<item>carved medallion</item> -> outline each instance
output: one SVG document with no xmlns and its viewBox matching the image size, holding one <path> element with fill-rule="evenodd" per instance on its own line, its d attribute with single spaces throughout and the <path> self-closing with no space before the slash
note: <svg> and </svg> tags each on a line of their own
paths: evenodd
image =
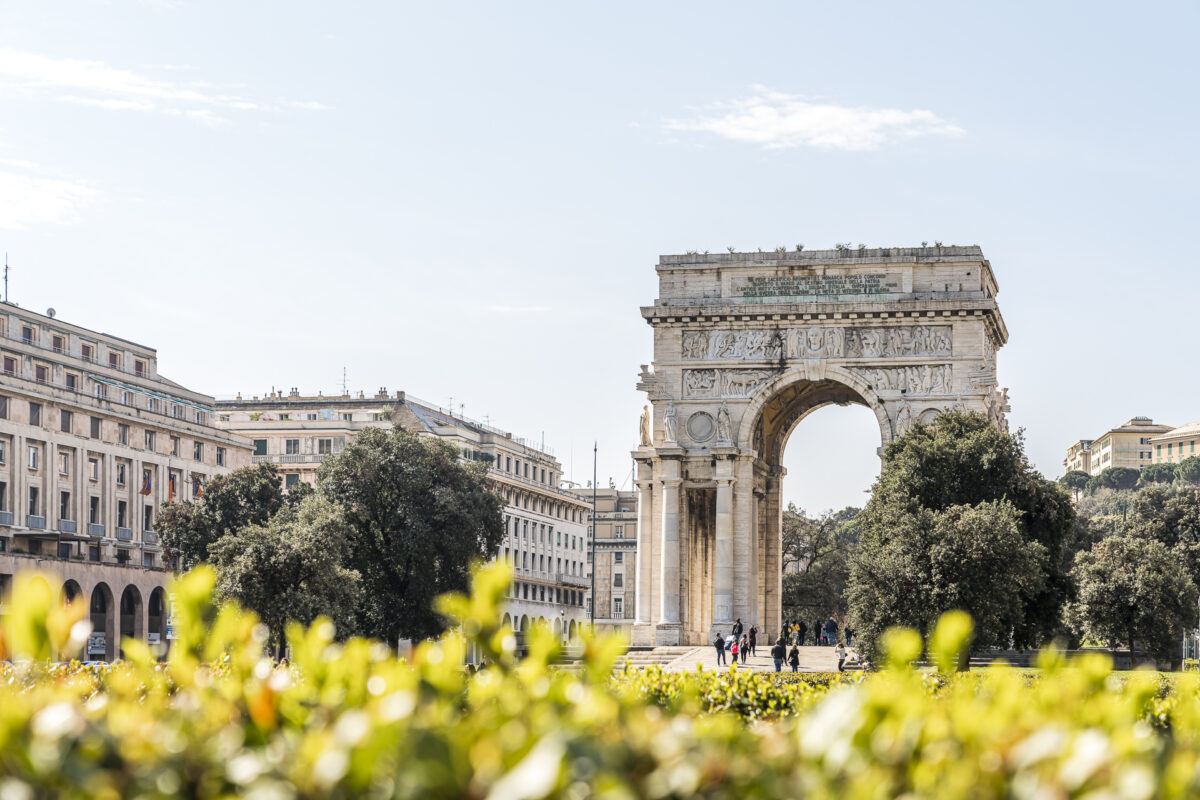
<svg viewBox="0 0 1200 800">
<path fill-rule="evenodd" d="M 710 440 L 716 431 L 716 424 L 714 418 L 708 413 L 703 411 L 692 414 L 689 418 L 686 424 L 686 429 L 689 437 L 698 444 Z"/>
</svg>

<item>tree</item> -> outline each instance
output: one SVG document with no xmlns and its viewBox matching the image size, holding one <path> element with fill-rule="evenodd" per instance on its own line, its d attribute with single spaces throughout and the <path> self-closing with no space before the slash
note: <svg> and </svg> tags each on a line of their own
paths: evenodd
<svg viewBox="0 0 1200 800">
<path fill-rule="evenodd" d="M 170 555 L 179 558 L 181 567 L 185 570 L 208 559 L 208 547 L 225 535 L 247 526 L 265 524 L 285 503 L 282 481 L 274 465 L 266 462 L 237 469 L 226 475 L 214 477 L 206 483 L 199 501 L 168 502 L 164 504 L 156 521 L 156 530 L 160 533 L 164 547 Z"/>
<path fill-rule="evenodd" d="M 923 511 L 944 512 L 955 506 L 977 507 L 1005 500 L 1018 512 L 1016 524 L 1028 556 L 1038 560 L 1040 580 L 1025 576 L 1011 585 L 1020 593 L 1019 611 L 1005 601 L 1013 643 L 1019 647 L 1036 645 L 1054 636 L 1061 627 L 1061 607 L 1073 593 L 1067 565 L 1062 556 L 1074 526 L 1075 512 L 1065 489 L 1034 471 L 1025 454 L 1022 435 L 1005 433 L 979 413 L 945 412 L 929 425 L 918 425 L 885 447 L 883 471 L 860 518 L 861 544 L 853 559 L 864 558 L 864 568 L 856 571 L 852 560 L 850 581 L 852 618 L 886 620 L 891 624 L 920 625 L 930 617 L 910 618 L 899 612 L 870 608 L 886 590 L 873 583 L 880 571 L 866 567 L 882 553 L 892 553 L 891 539 L 907 531 L 945 531 L 944 527 L 930 519 L 918 525 L 911 520 L 924 520 Z M 956 591 L 962 596 L 981 596 L 965 587 Z M 974 523 L 983 524 L 984 517 L 967 517 Z M 986 530 L 998 530 L 994 521 L 984 526 Z M 906 552 L 911 543 L 895 545 Z M 927 609 L 935 615 L 947 608 Z M 911 602 L 922 603 L 926 598 L 914 597 Z M 981 634 L 989 630 L 980 622 Z"/>
<path fill-rule="evenodd" d="M 1042 544 L 1027 541 L 1021 531 L 1019 510 L 1007 500 L 980 503 L 974 506 L 956 505 L 940 510 L 921 508 L 912 511 L 893 508 L 881 524 L 864 525 L 863 540 L 852 562 L 848 592 L 852 623 L 869 658 L 874 658 L 878 640 L 886 629 L 901 623 L 927 634 L 942 612 L 957 609 L 968 612 L 975 621 L 977 642 L 982 645 L 1008 645 L 1011 630 L 1022 622 L 1026 598 L 1037 595 L 1046 579 L 1046 553 Z"/>
<path fill-rule="evenodd" d="M 1200 490 L 1192 486 L 1169 487 L 1152 485 L 1134 494 L 1129 505 L 1129 513 L 1120 528 L 1126 535 L 1158 541 L 1168 548 L 1182 563 L 1194 582 L 1200 581 Z"/>
<path fill-rule="evenodd" d="M 352 565 L 363 578 L 362 598 L 356 613 L 357 632 L 393 642 L 402 636 L 415 639 L 438 635 L 444 628 L 444 621 L 432 608 L 432 599 L 443 592 L 466 590 L 471 562 L 493 557 L 503 535 L 503 501 L 488 485 L 484 463 L 460 461 L 457 449 L 448 443 L 425 439 L 396 426 L 387 432 L 374 428 L 363 431 L 339 454 L 325 460 L 318 473 L 319 491 L 342 507 L 351 530 Z"/>
<path fill-rule="evenodd" d="M 1145 466 L 1141 471 L 1137 482 L 1137 486 L 1145 486 L 1155 484 L 1169 484 L 1175 481 L 1177 474 L 1177 465 L 1170 463 L 1157 463 Z"/>
<path fill-rule="evenodd" d="M 1178 477 L 1182 480 L 1193 485 L 1200 484 L 1200 456 L 1191 456 L 1179 462 L 1177 469 Z"/>
<path fill-rule="evenodd" d="M 1101 486 L 1115 490 L 1125 490 L 1134 488 L 1137 484 L 1140 474 L 1139 470 L 1128 467 L 1110 467 L 1100 472 L 1097 477 Z"/>
<path fill-rule="evenodd" d="M 1074 575 L 1078 585 L 1078 601 L 1071 606 L 1071 615 L 1088 636 L 1107 641 L 1122 641 L 1134 653 L 1139 643 L 1148 652 L 1160 659 L 1171 659 L 1184 628 L 1196 619 L 1197 588 L 1180 563 L 1162 542 L 1135 537 L 1109 536 L 1088 551 L 1077 556 Z"/>
<path fill-rule="evenodd" d="M 784 575 L 782 581 L 784 617 L 810 619 L 815 615 L 843 614 L 846 610 L 845 590 L 849 574 L 849 554 L 857 544 L 857 529 L 852 520 L 861 509 L 848 507 L 836 513 L 828 512 L 817 518 L 809 518 L 792 503 L 783 513 L 783 535 L 782 558 Z"/>
<path fill-rule="evenodd" d="M 1091 476 L 1087 473 L 1079 470 L 1072 470 L 1063 475 L 1057 482 L 1065 488 L 1073 492 L 1075 499 L 1078 500 L 1080 494 L 1087 484 Z"/>
<path fill-rule="evenodd" d="M 286 506 L 264 524 L 252 524 L 223 536 L 209 548 L 212 563 L 217 572 L 216 594 L 223 599 L 232 599 L 256 613 L 270 631 L 272 645 L 283 646 L 286 623 L 293 621 L 310 624 L 320 615 L 329 616 L 343 637 L 352 631 L 355 612 L 360 600 L 360 578 L 359 573 L 342 565 L 350 560 L 350 532 L 341 508 L 324 498 L 310 493 L 297 507 Z"/>
</svg>

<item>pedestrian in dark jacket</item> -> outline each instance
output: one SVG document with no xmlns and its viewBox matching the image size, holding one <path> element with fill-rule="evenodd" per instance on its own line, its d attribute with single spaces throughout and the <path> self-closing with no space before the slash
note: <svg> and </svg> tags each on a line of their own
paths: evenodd
<svg viewBox="0 0 1200 800">
<path fill-rule="evenodd" d="M 739 644 L 739 654 L 741 658 L 741 663 L 745 664 L 749 655 L 749 639 L 747 635 L 743 634 Z"/>
<path fill-rule="evenodd" d="M 834 645 L 837 641 L 837 624 L 831 616 L 825 625 L 826 633 L 826 637 L 829 645 Z"/>
<path fill-rule="evenodd" d="M 725 640 L 719 633 L 714 637 L 713 645 L 717 652 L 718 665 L 722 665 L 726 663 L 725 658 Z"/>
<path fill-rule="evenodd" d="M 793 646 L 788 657 L 788 662 L 791 667 L 792 672 L 798 672 L 799 656 L 798 646 Z"/>
<path fill-rule="evenodd" d="M 743 632 L 743 625 L 739 617 L 735 622 L 731 632 L 735 639 L 739 639 Z"/>
<path fill-rule="evenodd" d="M 815 622 L 813 630 L 814 645 L 824 645 L 823 626 L 819 619 Z"/>
<path fill-rule="evenodd" d="M 756 642 L 758 634 L 758 626 L 752 625 L 749 631 L 748 642 L 750 655 L 755 655 L 756 646 Z"/>
<path fill-rule="evenodd" d="M 853 632 L 849 625 L 846 625 L 844 629 L 844 642 L 848 648 L 851 644 L 851 640 Z"/>
<path fill-rule="evenodd" d="M 775 672 L 781 672 L 782 665 L 786 654 L 786 647 L 781 636 L 772 648 L 771 655 L 774 662 Z"/>
<path fill-rule="evenodd" d="M 798 626 L 797 644 L 803 647 L 807 631 L 807 627 L 804 622 L 800 622 Z"/>
</svg>

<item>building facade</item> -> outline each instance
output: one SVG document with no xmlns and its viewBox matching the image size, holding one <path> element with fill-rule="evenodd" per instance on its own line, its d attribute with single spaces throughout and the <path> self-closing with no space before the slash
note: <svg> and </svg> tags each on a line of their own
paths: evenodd
<svg viewBox="0 0 1200 800">
<path fill-rule="evenodd" d="M 160 376 L 155 349 L 6 304 L 0 305 L 0 581 L 8 583 L 17 571 L 34 568 L 56 575 L 67 597 L 83 596 L 98 624 L 89 649 L 89 658 L 116 658 L 120 635 L 161 640 L 164 620 L 162 591 L 166 577 L 162 549 L 153 523 L 163 502 L 198 496 L 206 480 L 250 462 L 249 442 L 212 424 L 213 399 Z"/>
<path fill-rule="evenodd" d="M 337 396 L 303 395 L 293 388 L 286 394 L 276 391 L 267 396 L 217 401 L 217 424 L 252 441 L 254 460 L 275 463 L 284 474 L 285 484 L 315 483 L 317 470 L 325 457 L 338 453 L 364 428 L 398 425 L 418 435 L 449 442 L 459 449 L 461 459 L 486 463 L 488 477 L 505 502 L 503 539 L 496 557 L 513 567 L 514 579 L 504 618 L 520 633 L 541 621 L 565 637 L 573 635 L 588 619 L 588 593 L 586 527 L 590 503 L 561 487 L 562 465 L 544 447 L 486 424 L 465 418 L 401 392 Z"/>
<path fill-rule="evenodd" d="M 1116 467 L 1127 467 L 1140 470 L 1153 462 L 1154 449 L 1151 440 L 1172 430 L 1172 426 L 1154 423 L 1150 417 L 1138 416 L 1092 440 L 1082 440 L 1070 446 L 1063 464 L 1067 471 L 1078 469 L 1094 476 L 1109 468 Z"/>
<path fill-rule="evenodd" d="M 588 535 L 595 537 L 593 570 L 595 574 L 594 592 L 595 602 L 595 626 L 598 631 L 620 633 L 629 638 L 632 634 L 632 627 L 636 619 L 637 563 L 637 493 L 633 491 L 621 491 L 611 487 L 598 489 L 595 494 L 596 512 L 593 520 L 589 509 Z M 592 488 L 579 488 L 575 490 L 590 507 L 593 497 Z"/>
<path fill-rule="evenodd" d="M 1197 455 L 1197 440 L 1200 440 L 1200 422 L 1195 422 L 1171 430 L 1163 434 L 1151 438 L 1152 455 L 1153 463 L 1178 463 L 1189 457 Z"/>
</svg>

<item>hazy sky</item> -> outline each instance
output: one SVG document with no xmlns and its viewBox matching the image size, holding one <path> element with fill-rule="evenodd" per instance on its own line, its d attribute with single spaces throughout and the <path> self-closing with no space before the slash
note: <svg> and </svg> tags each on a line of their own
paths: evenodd
<svg viewBox="0 0 1200 800">
<path fill-rule="evenodd" d="M 1011 341 L 999 354 L 999 372 L 1036 465 L 1053 478 L 1067 445 L 1141 413 L 1177 426 L 1200 418 L 1195 309 L 1200 286 L 1197 222 L 1200 6 L 1195 3 L 1130 4 L 962 3 L 449 3 L 43 2 L 8 0 L 0 6 L 0 244 L 12 263 L 11 299 L 39 311 L 54 305 L 63 319 L 158 347 L 163 374 L 216 396 L 286 387 L 333 392 L 345 371 L 353 389 L 402 389 L 529 437 L 542 437 L 579 481 L 590 477 L 592 441 L 599 440 L 601 480 L 626 481 L 642 398 L 635 388 L 639 364 L 650 361 L 652 334 L 637 310 L 656 298 L 656 257 L 689 249 L 917 245 L 923 240 L 982 246 L 996 273 Z M 875 419 L 861 407 L 818 411 L 798 429 L 788 453 L 788 496 L 812 510 L 860 503 L 877 467 Z"/>
</svg>

